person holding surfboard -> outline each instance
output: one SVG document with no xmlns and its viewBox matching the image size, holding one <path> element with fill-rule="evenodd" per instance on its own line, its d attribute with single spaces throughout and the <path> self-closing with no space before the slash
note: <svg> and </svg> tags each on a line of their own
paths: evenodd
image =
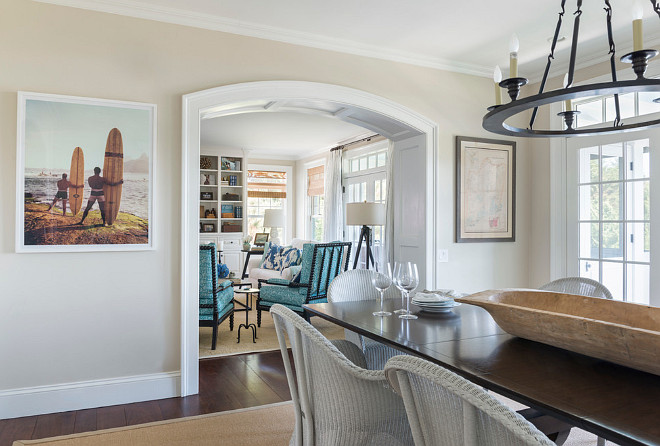
<svg viewBox="0 0 660 446">
<path fill-rule="evenodd" d="M 105 214 L 105 199 L 103 187 L 106 183 L 106 179 L 100 176 L 101 170 L 99 167 L 94 167 L 94 175 L 88 178 L 88 182 L 91 188 L 91 192 L 81 220 L 77 225 L 82 225 L 94 203 L 98 201 L 99 207 L 104 227 L 106 225 Z"/>
<path fill-rule="evenodd" d="M 53 201 L 49 207 L 48 212 L 53 208 L 58 200 L 61 199 L 63 204 L 63 215 L 66 216 L 66 210 L 68 199 L 68 188 L 72 186 L 72 183 L 69 182 L 67 178 L 67 174 L 63 173 L 61 179 L 57 181 L 57 186 L 58 190 Z"/>
<path fill-rule="evenodd" d="M 103 226 L 106 226 L 105 204 L 105 199 L 104 186 L 117 186 L 123 184 L 123 179 L 115 183 L 111 183 L 104 177 L 100 177 L 101 169 L 98 167 L 94 167 L 94 175 L 89 177 L 88 180 L 91 190 L 89 198 L 81 220 L 77 225 L 82 225 L 90 210 L 95 202 L 98 202 L 103 224 Z"/>
</svg>

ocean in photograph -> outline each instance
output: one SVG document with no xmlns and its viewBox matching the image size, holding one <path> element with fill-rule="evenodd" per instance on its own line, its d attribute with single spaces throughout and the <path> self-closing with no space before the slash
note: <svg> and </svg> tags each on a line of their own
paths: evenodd
<svg viewBox="0 0 660 446">
<path fill-rule="evenodd" d="M 149 179 L 148 174 L 135 172 L 124 172 L 124 179 L 120 209 L 120 212 L 128 213 L 146 220 L 148 220 L 149 206 L 148 200 L 149 186 Z M 27 168 L 25 170 L 25 193 L 31 194 L 35 202 L 51 203 L 57 192 L 57 181 L 62 178 L 62 173 L 70 173 L 65 170 L 58 170 Z M 85 179 L 83 209 L 87 206 L 87 200 L 90 195 L 90 188 Z M 85 177 L 86 179 L 94 174 L 92 170 L 85 171 Z M 57 205 L 61 207 L 61 200 Z"/>
</svg>

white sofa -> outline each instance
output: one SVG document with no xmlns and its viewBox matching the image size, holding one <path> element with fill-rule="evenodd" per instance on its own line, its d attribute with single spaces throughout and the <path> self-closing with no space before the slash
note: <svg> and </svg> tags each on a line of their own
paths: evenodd
<svg viewBox="0 0 660 446">
<path fill-rule="evenodd" d="M 265 269 L 259 267 L 263 256 L 250 257 L 250 261 L 248 265 L 248 279 L 252 284 L 253 287 L 257 287 L 259 278 L 265 280 L 273 278 L 279 278 L 289 280 L 293 279 L 292 268 L 286 268 L 280 272 L 280 271 Z M 290 245 L 302 251 L 304 243 L 316 243 L 315 241 L 309 240 L 305 240 L 294 238 Z"/>
</svg>

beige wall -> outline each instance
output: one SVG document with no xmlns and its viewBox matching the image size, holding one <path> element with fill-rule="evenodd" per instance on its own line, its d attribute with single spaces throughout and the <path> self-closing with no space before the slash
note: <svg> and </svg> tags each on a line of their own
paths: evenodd
<svg viewBox="0 0 660 446">
<path fill-rule="evenodd" d="M 518 145 L 517 226 L 516 243 L 454 244 L 453 214 L 454 192 L 454 136 L 459 135 L 492 137 L 480 127 L 485 108 L 492 100 L 492 83 L 486 79 L 256 39 L 21 0 L 4 0 L 0 24 L 0 58 L 3 62 L 0 83 L 0 145 L 3 157 L 0 169 L 0 259 L 0 357 L 6 366 L 0 367 L 0 390 L 179 370 L 180 293 L 181 95 L 233 83 L 267 80 L 301 80 L 335 84 L 367 91 L 404 105 L 437 122 L 440 129 L 438 153 L 438 247 L 450 249 L 450 262 L 438 265 L 439 286 L 471 291 L 492 287 L 527 286 L 530 227 L 530 157 L 527 140 Z M 16 92 L 20 90 L 156 103 L 158 107 L 157 179 L 155 200 L 156 250 L 149 252 L 124 252 L 73 254 L 14 254 L 16 131 Z"/>
</svg>

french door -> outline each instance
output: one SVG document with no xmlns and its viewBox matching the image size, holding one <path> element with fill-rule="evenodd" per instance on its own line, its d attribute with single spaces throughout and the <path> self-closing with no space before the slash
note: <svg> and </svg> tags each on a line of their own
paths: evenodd
<svg viewBox="0 0 660 446">
<path fill-rule="evenodd" d="M 386 203 L 386 176 L 385 172 L 378 172 L 369 174 L 350 177 L 344 179 L 344 204 L 363 201 L 379 203 Z M 353 256 L 358 255 L 358 268 L 366 268 L 366 246 L 362 246 L 361 252 L 358 253 L 356 249 L 360 234 L 361 227 L 357 226 L 351 226 L 345 225 L 345 240 L 353 242 Z M 382 254 L 383 226 L 372 226 L 372 251 L 374 259 L 377 265 L 377 269 L 380 270 L 379 262 L 380 264 Z"/>
<path fill-rule="evenodd" d="M 652 180 L 652 173 L 660 171 L 655 166 L 660 158 L 654 151 L 660 149 L 660 130 L 581 138 L 567 139 L 567 271 L 569 276 L 587 277 L 600 282 L 608 288 L 617 300 L 647 304 L 652 303 L 651 290 L 660 291 L 653 283 L 654 272 L 658 269 L 652 262 L 652 252 L 656 252 L 654 238 L 660 237 L 660 230 L 651 220 L 652 209 L 660 209 L 653 203 L 659 199 L 658 183 Z"/>
</svg>

